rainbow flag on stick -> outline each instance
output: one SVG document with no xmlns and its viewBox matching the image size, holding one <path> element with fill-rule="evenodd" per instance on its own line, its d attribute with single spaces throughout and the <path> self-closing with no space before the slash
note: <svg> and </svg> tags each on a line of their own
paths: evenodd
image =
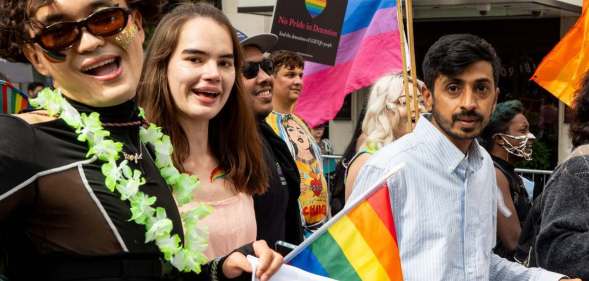
<svg viewBox="0 0 589 281">
<path fill-rule="evenodd" d="M 338 280 L 387 281 L 402 281 L 403 277 L 395 227 L 390 202 L 389 189 L 385 180 L 404 166 L 401 164 L 390 171 L 377 185 L 370 189 L 362 196 L 343 210 L 325 225 L 285 257 L 285 262 L 291 265 L 312 273 Z"/>
<path fill-rule="evenodd" d="M 309 62 L 305 63 L 303 80 L 304 84 L 302 92 L 296 104 L 295 113 L 302 118 L 312 127 L 321 124 L 334 118 L 340 109 L 347 94 L 370 85 L 383 75 L 402 70 L 402 53 L 400 47 L 400 34 L 397 22 L 397 0 L 349 0 L 347 6 L 336 56 L 335 66 Z"/>
<path fill-rule="evenodd" d="M 27 95 L 23 93 L 18 89 L 13 86 L 9 81 L 0 80 L 0 108 L 1 112 L 9 114 L 15 114 L 28 107 L 28 99 Z"/>
</svg>

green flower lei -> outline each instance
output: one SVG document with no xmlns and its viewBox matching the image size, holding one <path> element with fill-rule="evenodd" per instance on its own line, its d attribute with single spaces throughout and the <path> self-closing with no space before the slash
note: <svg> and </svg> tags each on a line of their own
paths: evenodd
<svg viewBox="0 0 589 281">
<path fill-rule="evenodd" d="M 367 152 L 371 155 L 375 154 L 380 148 L 379 144 L 373 141 L 368 141 L 366 145 L 366 152 Z"/>
<path fill-rule="evenodd" d="M 146 226 L 146 243 L 154 241 L 167 260 L 180 271 L 188 272 L 193 271 L 197 273 L 201 272 L 201 265 L 208 261 L 203 253 L 208 244 L 207 238 L 208 234 L 206 229 L 199 225 L 199 221 L 213 210 L 209 206 L 201 204 L 196 208 L 181 215 L 185 233 L 184 245 L 181 245 L 181 239 L 177 234 L 171 235 L 173 223 L 166 215 L 165 209 L 160 207 L 152 207 L 158 198 L 146 195 L 138 189 L 146 182 L 140 171 L 129 167 L 126 160 L 117 163 L 123 147 L 122 143 L 108 139 L 110 132 L 103 128 L 97 112 L 80 114 L 62 95 L 60 91 L 45 88 L 38 94 L 37 98 L 30 100 L 31 105 L 38 109 L 45 109 L 50 116 L 63 119 L 78 135 L 77 140 L 81 142 L 87 142 L 89 148 L 86 158 L 95 157 L 105 163 L 101 167 L 102 173 L 105 177 L 105 185 L 112 192 L 117 191 L 120 195 L 121 200 L 129 201 L 132 217 L 128 220 Z M 174 167 L 171 155 L 173 150 L 170 137 L 162 133 L 161 128 L 150 123 L 148 128 L 141 127 L 139 134 L 142 143 L 153 145 L 155 152 L 155 164 L 159 169 L 161 175 L 172 188 L 174 196 L 180 206 L 192 201 L 193 190 L 198 187 L 199 182 L 197 178 L 180 172 Z M 143 109 L 138 116 L 144 117 Z"/>
</svg>

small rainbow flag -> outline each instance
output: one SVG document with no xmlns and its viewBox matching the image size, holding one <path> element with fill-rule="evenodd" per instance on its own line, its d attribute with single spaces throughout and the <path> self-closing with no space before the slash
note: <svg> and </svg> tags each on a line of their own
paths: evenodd
<svg viewBox="0 0 589 281">
<path fill-rule="evenodd" d="M 27 95 L 23 93 L 18 89 L 13 86 L 9 81 L 0 80 L 0 95 L 1 93 L 0 102 L 0 108 L 3 113 L 12 114 L 18 113 L 23 109 L 27 108 L 29 104 Z"/>
<path fill-rule="evenodd" d="M 345 209 L 285 257 L 285 261 L 291 265 L 315 274 L 339 280 L 388 281 L 402 281 L 403 277 L 395 227 L 390 203 L 389 190 L 385 180 L 381 180 L 379 184 L 349 207 Z"/>
<path fill-rule="evenodd" d="M 327 0 L 305 0 L 305 4 L 307 9 L 309 13 L 313 18 L 318 16 L 319 15 L 323 12 L 327 5 Z"/>
</svg>

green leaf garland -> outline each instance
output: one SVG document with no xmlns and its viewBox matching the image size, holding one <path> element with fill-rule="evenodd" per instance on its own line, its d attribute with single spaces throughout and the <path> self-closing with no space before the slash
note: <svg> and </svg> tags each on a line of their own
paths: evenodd
<svg viewBox="0 0 589 281">
<path fill-rule="evenodd" d="M 34 108 L 47 110 L 48 115 L 63 119 L 67 125 L 73 128 L 78 135 L 77 140 L 88 144 L 89 148 L 86 158 L 95 157 L 104 162 L 101 167 L 101 171 L 105 178 L 105 186 L 112 192 L 119 192 L 121 200 L 130 202 L 131 218 L 128 220 L 146 226 L 145 243 L 154 242 L 159 248 L 166 260 L 179 270 L 185 272 L 193 271 L 197 273 L 201 272 L 201 265 L 207 262 L 204 252 L 208 245 L 206 229 L 198 224 L 202 219 L 212 212 L 212 208 L 203 204 L 181 215 L 184 231 L 184 245 L 177 234 L 172 235 L 173 224 L 166 214 L 165 209 L 153 206 L 157 199 L 140 191 L 141 186 L 146 183 L 141 171 L 129 167 L 126 159 L 117 164 L 124 144 L 108 139 L 111 133 L 102 127 L 99 114 L 95 112 L 88 114 L 78 112 L 62 95 L 58 89 L 44 88 L 36 98 L 29 101 Z M 141 127 L 139 134 L 142 143 L 153 145 L 155 152 L 155 163 L 167 184 L 171 186 L 176 200 L 180 206 L 192 201 L 193 190 L 198 187 L 199 182 L 196 177 L 180 172 L 173 166 L 172 155 L 173 149 L 170 138 L 162 132 L 161 128 L 153 124 L 149 124 L 147 128 Z M 144 111 L 140 108 L 139 116 L 144 118 Z"/>
</svg>

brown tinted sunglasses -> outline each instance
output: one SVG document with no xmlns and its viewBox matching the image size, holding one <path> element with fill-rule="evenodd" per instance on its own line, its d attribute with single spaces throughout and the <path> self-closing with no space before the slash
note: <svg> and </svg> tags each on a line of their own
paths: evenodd
<svg viewBox="0 0 589 281">
<path fill-rule="evenodd" d="M 36 43 L 45 50 L 51 52 L 58 52 L 66 50 L 72 47 L 75 43 L 81 39 L 82 31 L 82 26 L 92 35 L 105 37 L 114 35 L 120 32 L 126 27 L 130 14 L 129 10 L 119 7 L 111 7 L 98 10 L 85 18 L 78 21 L 68 21 L 55 23 L 43 28 L 32 38 L 27 41 L 30 43 Z"/>
</svg>

